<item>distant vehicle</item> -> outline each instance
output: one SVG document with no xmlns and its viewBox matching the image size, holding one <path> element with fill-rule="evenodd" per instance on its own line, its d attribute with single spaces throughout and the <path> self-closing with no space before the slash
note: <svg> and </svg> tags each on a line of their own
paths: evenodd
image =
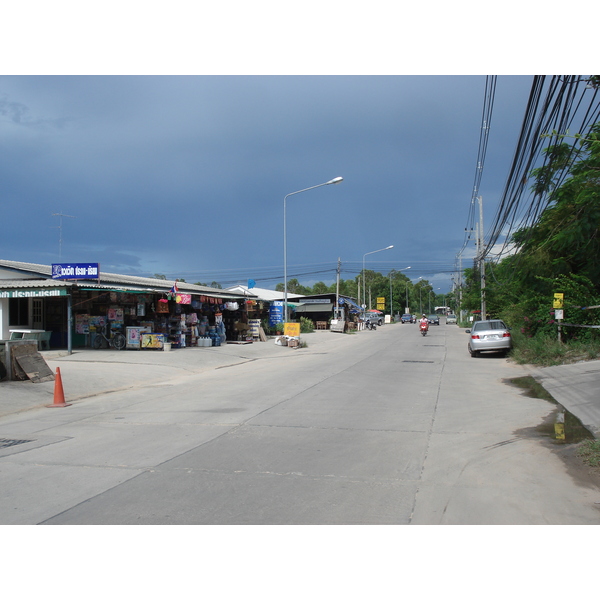
<svg viewBox="0 0 600 600">
<path fill-rule="evenodd" d="M 438 325 L 439 327 L 440 322 L 439 315 L 435 314 L 431 314 L 427 317 L 429 324 Z"/>
<path fill-rule="evenodd" d="M 457 320 L 456 315 L 452 314 L 449 314 L 446 319 L 446 324 L 456 324 L 457 322 Z"/>
<path fill-rule="evenodd" d="M 471 356 L 475 358 L 482 352 L 490 351 L 501 352 L 503 356 L 506 356 L 512 347 L 512 340 L 510 330 L 502 320 L 487 320 L 483 321 L 478 321 L 473 324 L 472 329 L 465 330 L 469 335 L 468 349 Z"/>
<path fill-rule="evenodd" d="M 364 321 L 368 321 L 373 324 L 381 326 L 383 323 L 383 315 L 379 313 L 375 312 L 368 312 L 368 311 L 363 314 L 362 318 Z"/>
<path fill-rule="evenodd" d="M 415 322 L 415 318 L 414 315 L 408 314 L 403 314 L 401 317 L 401 322 L 404 323 L 413 323 Z"/>
</svg>

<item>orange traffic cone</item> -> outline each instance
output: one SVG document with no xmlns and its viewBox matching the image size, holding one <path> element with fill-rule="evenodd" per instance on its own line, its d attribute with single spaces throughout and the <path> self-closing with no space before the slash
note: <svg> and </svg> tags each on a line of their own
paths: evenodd
<svg viewBox="0 0 600 600">
<path fill-rule="evenodd" d="M 55 382 L 54 393 L 54 399 L 53 404 L 45 406 L 49 407 L 64 407 L 72 405 L 65 402 L 62 380 L 60 372 L 60 368 L 57 367 L 56 370 Z"/>
</svg>

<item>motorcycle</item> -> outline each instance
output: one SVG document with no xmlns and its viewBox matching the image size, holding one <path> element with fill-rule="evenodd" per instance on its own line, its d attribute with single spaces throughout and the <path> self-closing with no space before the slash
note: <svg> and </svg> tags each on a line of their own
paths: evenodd
<svg viewBox="0 0 600 600">
<path fill-rule="evenodd" d="M 377 327 L 375 323 L 373 323 L 368 319 L 367 319 L 363 322 L 365 322 L 365 328 L 371 330 L 376 330 Z"/>
<path fill-rule="evenodd" d="M 426 336 L 428 331 L 429 326 L 428 322 L 421 322 L 420 325 L 420 331 L 423 336 Z"/>
</svg>

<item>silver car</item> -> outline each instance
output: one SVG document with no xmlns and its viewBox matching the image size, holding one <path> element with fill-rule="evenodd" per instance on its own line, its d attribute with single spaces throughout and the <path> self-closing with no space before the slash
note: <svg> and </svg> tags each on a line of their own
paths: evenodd
<svg viewBox="0 0 600 600">
<path fill-rule="evenodd" d="M 469 335 L 468 349 L 471 357 L 477 357 L 481 352 L 490 351 L 501 352 L 505 357 L 512 347 L 512 340 L 510 330 L 502 320 L 486 320 L 484 321 L 478 321 L 473 324 L 472 329 L 465 330 Z"/>
<path fill-rule="evenodd" d="M 446 320 L 446 324 L 456 324 L 457 322 L 457 320 L 456 315 L 452 314 L 448 314 Z"/>
</svg>

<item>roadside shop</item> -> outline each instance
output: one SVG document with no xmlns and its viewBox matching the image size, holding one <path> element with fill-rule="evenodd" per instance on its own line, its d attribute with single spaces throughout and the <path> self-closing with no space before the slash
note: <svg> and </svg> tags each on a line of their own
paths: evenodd
<svg viewBox="0 0 600 600">
<path fill-rule="evenodd" d="M 214 345 L 246 339 L 248 328 L 247 302 L 257 298 L 251 294 L 243 296 L 214 288 L 176 281 L 103 273 L 98 269 L 94 277 L 83 276 L 74 280 L 57 278 L 51 266 L 0 260 L 0 339 L 7 340 L 21 338 L 38 340 L 41 349 L 84 347 L 107 347 L 117 334 L 125 336 L 127 349 L 161 349 L 167 344 L 174 348 Z M 73 271 L 66 270 L 67 274 L 76 273 L 77 267 Z"/>
<path fill-rule="evenodd" d="M 329 329 L 334 323 L 336 331 L 344 331 L 345 328 L 350 328 L 355 323 L 355 319 L 362 311 L 354 299 L 347 296 L 339 295 L 333 293 L 320 294 L 307 296 L 298 299 L 299 304 L 294 307 L 294 313 L 297 319 L 304 317 L 312 320 L 316 329 Z M 336 312 L 336 302 L 338 307 Z"/>
</svg>

